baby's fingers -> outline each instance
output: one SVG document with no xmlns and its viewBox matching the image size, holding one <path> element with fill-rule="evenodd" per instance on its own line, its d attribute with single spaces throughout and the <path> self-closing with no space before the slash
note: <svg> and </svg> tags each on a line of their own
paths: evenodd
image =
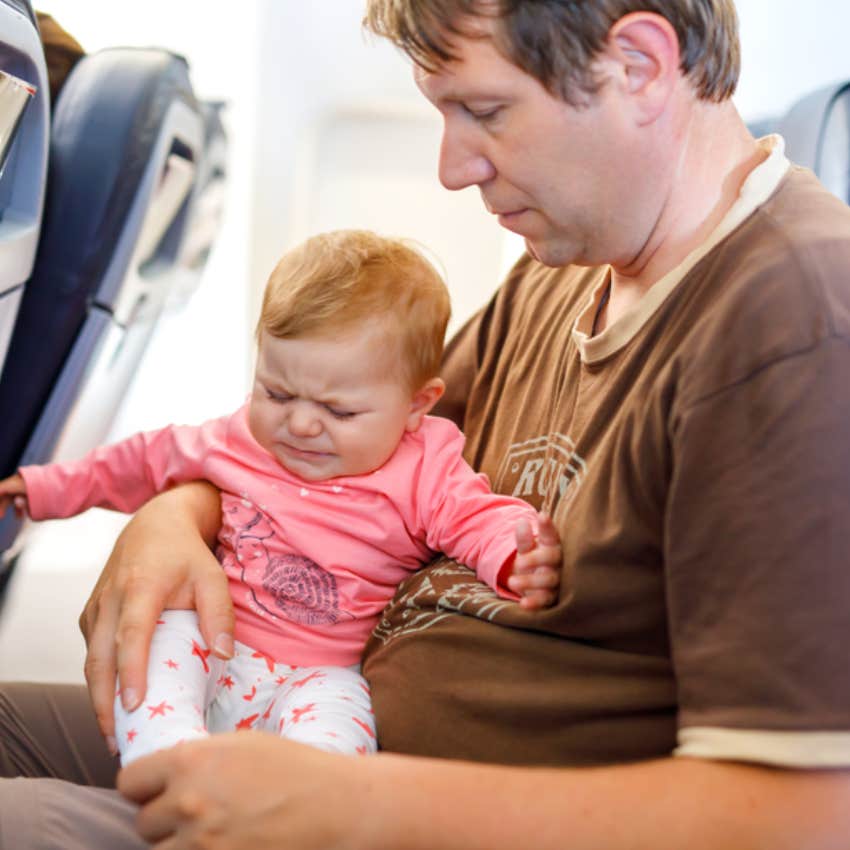
<svg viewBox="0 0 850 850">
<path fill-rule="evenodd" d="M 28 513 L 28 502 L 26 497 L 18 495 L 14 497 L 13 502 L 15 512 L 18 518 L 24 518 Z"/>
<path fill-rule="evenodd" d="M 560 546 L 560 537 L 552 519 L 549 515 L 543 512 L 538 512 L 538 524 L 537 539 L 538 545 L 543 547 L 554 546 Z"/>
<path fill-rule="evenodd" d="M 533 590 L 522 596 L 518 603 L 521 608 L 528 610 L 537 610 L 550 607 L 557 601 L 557 595 L 555 591 L 547 590 Z"/>
<path fill-rule="evenodd" d="M 562 553 L 560 545 L 553 545 L 543 546 L 539 545 L 530 551 L 523 553 L 518 552 L 515 558 L 515 572 L 528 572 L 544 566 L 553 568 L 560 569 L 562 561 Z"/>
<path fill-rule="evenodd" d="M 531 591 L 556 589 L 560 582 L 559 572 L 549 566 L 541 566 L 532 571 L 523 573 L 514 573 L 507 581 L 508 587 L 519 595 L 523 595 Z"/>
<path fill-rule="evenodd" d="M 521 519 L 517 521 L 515 529 L 515 536 L 517 548 L 517 552 L 520 557 L 534 548 L 535 544 L 535 540 L 533 530 L 530 523 L 526 519 Z"/>
</svg>

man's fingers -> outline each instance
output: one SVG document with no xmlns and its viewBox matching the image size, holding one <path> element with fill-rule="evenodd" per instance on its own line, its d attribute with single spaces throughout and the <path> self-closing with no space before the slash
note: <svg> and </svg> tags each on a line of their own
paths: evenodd
<svg viewBox="0 0 850 850">
<path fill-rule="evenodd" d="M 117 675 L 115 658 L 114 625 L 117 619 L 117 608 L 104 604 L 97 605 L 90 601 L 81 618 L 80 623 L 85 635 L 88 648 L 84 668 L 85 677 L 88 684 L 90 697 L 99 727 L 112 748 L 114 739 L 114 701 Z M 87 612 L 91 612 L 96 609 L 98 613 L 94 622 L 83 627 Z M 90 613 L 91 618 L 95 617 L 94 613 Z"/>
<path fill-rule="evenodd" d="M 189 745 L 183 744 L 141 758 L 119 772 L 116 783 L 118 790 L 124 797 L 142 806 L 135 821 L 138 833 L 149 842 L 159 842 L 174 834 L 181 824 L 195 819 L 202 814 L 203 805 L 201 796 L 191 787 L 200 777 L 192 778 L 191 764 L 186 764 L 187 746 L 194 750 L 198 742 Z M 181 790 L 184 784 L 180 779 L 188 773 L 190 788 Z M 171 846 L 170 841 L 156 847 Z"/>
<path fill-rule="evenodd" d="M 172 752 L 169 748 L 138 759 L 118 773 L 116 784 L 117 790 L 126 798 L 141 805 L 158 796 L 165 790 L 171 771 Z"/>
<path fill-rule="evenodd" d="M 164 608 L 164 600 L 157 588 L 145 582 L 130 582 L 126 588 L 123 609 L 120 613 L 115 631 L 117 672 L 121 695 L 122 704 L 127 711 L 132 711 L 140 704 L 146 691 L 148 656 L 153 633 L 158 619 Z"/>
<path fill-rule="evenodd" d="M 216 561 L 215 573 L 211 573 L 209 580 L 197 582 L 195 601 L 199 620 L 199 627 L 208 647 L 212 648 L 213 653 L 220 658 L 227 659 L 233 657 L 234 651 L 233 635 L 234 627 L 234 614 L 225 574 Z"/>
<path fill-rule="evenodd" d="M 177 814 L 171 801 L 171 795 L 159 796 L 167 791 L 168 777 L 164 767 L 156 761 L 166 751 L 162 751 L 151 756 L 140 759 L 121 771 L 117 779 L 117 788 L 122 795 L 141 806 L 136 818 L 136 830 L 147 841 L 152 843 L 163 840 L 173 833 L 177 825 Z M 138 773 L 137 767 L 144 767 L 144 772 Z M 153 767 L 147 764 L 154 760 Z"/>
</svg>

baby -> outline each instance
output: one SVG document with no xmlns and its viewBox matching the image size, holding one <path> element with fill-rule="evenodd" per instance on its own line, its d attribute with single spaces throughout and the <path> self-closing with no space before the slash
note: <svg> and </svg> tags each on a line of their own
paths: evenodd
<svg viewBox="0 0 850 850">
<path fill-rule="evenodd" d="M 338 753 L 369 753 L 378 746 L 367 686 L 358 669 L 363 646 L 400 580 L 441 552 L 471 567 L 496 593 L 530 609 L 554 602 L 562 555 L 553 523 L 521 500 L 491 493 L 485 476 L 476 474 L 462 458 L 463 436 L 451 421 L 427 415 L 445 389 L 438 373 L 450 307 L 446 287 L 432 266 L 408 244 L 364 231 L 338 231 L 311 238 L 281 258 L 267 285 L 257 330 L 258 352 L 253 390 L 247 403 L 233 414 L 197 426 L 171 426 L 95 450 L 79 461 L 26 467 L 0 483 L 0 513 L 12 503 L 35 519 L 67 517 L 97 505 L 131 513 L 157 493 L 182 482 L 204 479 L 221 489 L 222 519 L 216 554 L 228 578 L 236 617 L 234 658 L 224 661 L 213 656 L 202 639 L 194 611 L 163 611 L 152 642 L 145 702 L 130 714 L 116 697 L 116 734 L 123 765 L 151 751 L 214 732 L 255 727 Z"/>
</svg>

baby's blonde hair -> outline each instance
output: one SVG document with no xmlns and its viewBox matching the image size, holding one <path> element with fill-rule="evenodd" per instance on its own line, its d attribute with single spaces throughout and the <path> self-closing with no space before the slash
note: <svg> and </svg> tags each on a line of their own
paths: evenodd
<svg viewBox="0 0 850 850">
<path fill-rule="evenodd" d="M 327 336 L 375 320 L 383 332 L 398 345 L 398 359 L 403 378 L 413 390 L 439 374 L 446 328 L 450 315 L 450 299 L 444 280 L 409 240 L 384 237 L 367 230 L 337 230 L 313 236 L 284 255 L 271 274 L 265 290 L 257 332 L 258 340 L 264 332 L 276 338 L 292 338 L 314 335 Z"/>
</svg>

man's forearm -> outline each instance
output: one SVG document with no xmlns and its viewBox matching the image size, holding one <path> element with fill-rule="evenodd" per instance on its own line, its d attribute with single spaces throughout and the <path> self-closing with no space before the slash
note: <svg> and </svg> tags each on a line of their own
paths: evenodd
<svg viewBox="0 0 850 850">
<path fill-rule="evenodd" d="M 680 758 L 620 767 L 568 770 L 494 767 L 381 755 L 380 779 L 370 787 L 374 794 L 372 850 L 517 850 L 599 850 L 750 850 L 755 847 L 776 850 L 830 850 L 846 846 L 850 826 L 850 771 L 793 771 Z"/>
<path fill-rule="evenodd" d="M 197 481 L 179 487 L 172 492 L 176 500 L 174 504 L 176 510 L 182 512 L 182 518 L 197 528 L 199 534 L 209 546 L 213 546 L 221 524 L 221 503 L 219 490 L 207 482 Z"/>
</svg>

